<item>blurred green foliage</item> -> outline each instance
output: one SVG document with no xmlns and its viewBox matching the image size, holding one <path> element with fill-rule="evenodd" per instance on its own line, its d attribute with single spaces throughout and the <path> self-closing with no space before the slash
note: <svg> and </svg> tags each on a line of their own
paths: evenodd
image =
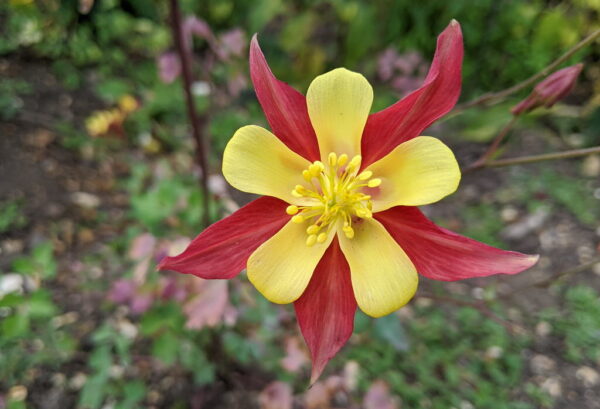
<svg viewBox="0 0 600 409">
<path fill-rule="evenodd" d="M 313 77 L 340 64 L 364 72 L 372 78 L 375 68 L 375 56 L 389 46 L 401 52 L 416 50 L 431 56 L 435 46 L 434 40 L 451 19 L 457 19 L 462 25 L 465 37 L 466 56 L 464 70 L 466 96 L 508 86 L 538 71 L 584 35 L 599 26 L 596 17 L 600 7 L 596 2 L 580 1 L 549 5 L 543 0 L 525 1 L 513 0 L 456 1 L 434 0 L 416 6 L 409 0 L 345 1 L 303 0 L 292 2 L 273 0 L 250 2 L 239 0 L 223 0 L 216 2 L 201 2 L 187 0 L 182 2 L 185 14 L 201 16 L 216 31 L 229 27 L 243 27 L 248 35 L 259 31 L 262 43 L 276 72 L 285 72 L 286 80 L 306 86 Z M 166 3 L 158 1 L 145 2 L 108 0 L 95 2 L 88 14 L 78 13 L 78 0 L 14 5 L 6 1 L 0 7 L 0 12 L 8 14 L 0 42 L 0 55 L 20 49 L 28 49 L 41 56 L 76 66 L 98 65 L 102 73 L 131 73 L 139 68 L 131 65 L 131 60 L 155 56 L 170 46 L 170 35 L 165 22 L 168 14 Z"/>
<path fill-rule="evenodd" d="M 7 232 L 12 229 L 18 229 L 26 226 L 27 220 L 21 209 L 22 201 L 18 200 L 14 200 L 12 201 L 0 202 L 0 234 Z"/>
<path fill-rule="evenodd" d="M 26 377 L 29 370 L 40 365 L 57 366 L 68 359 L 76 348 L 77 342 L 60 324 L 58 318 L 61 312 L 53 300 L 51 292 L 47 289 L 40 287 L 41 282 L 54 276 L 56 269 L 56 264 L 51 243 L 45 242 L 35 247 L 30 254 L 14 260 L 12 270 L 18 273 L 3 277 L 4 280 L 13 280 L 15 291 L 0 295 L 0 380 L 9 384 L 14 384 Z"/>
<path fill-rule="evenodd" d="M 561 339 L 564 345 L 563 353 L 566 358 L 576 363 L 580 363 L 587 359 L 597 361 L 600 357 L 600 299 L 597 292 L 586 286 L 575 286 L 566 292 L 565 300 L 566 304 L 564 309 L 553 308 L 544 312 L 543 317 L 553 323 L 553 330 Z"/>
</svg>

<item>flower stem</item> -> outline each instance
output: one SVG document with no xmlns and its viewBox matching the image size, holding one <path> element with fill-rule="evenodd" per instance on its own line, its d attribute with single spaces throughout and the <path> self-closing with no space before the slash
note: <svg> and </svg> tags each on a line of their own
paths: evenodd
<svg viewBox="0 0 600 409">
<path fill-rule="evenodd" d="M 512 334 L 524 333 L 525 329 L 514 323 L 506 320 L 498 315 L 486 305 L 486 303 L 482 301 L 469 301 L 449 296 L 440 296 L 428 293 L 419 293 L 417 297 L 430 299 L 430 300 L 449 303 L 463 307 L 470 307 L 476 309 L 482 314 L 503 326 Z"/>
<path fill-rule="evenodd" d="M 574 54 L 594 41 L 600 36 L 600 30 L 597 30 L 591 34 L 570 49 L 557 59 L 536 74 L 521 82 L 511 87 L 501 91 L 493 93 L 487 93 L 470 101 L 456 106 L 452 113 L 454 115 L 474 106 L 484 105 L 488 106 L 496 104 L 500 102 L 505 98 L 530 86 L 551 73 L 560 65 L 567 60 Z"/>
<path fill-rule="evenodd" d="M 181 13 L 178 0 L 170 0 L 171 23 L 172 33 L 174 41 L 180 61 L 183 80 L 183 88 L 185 96 L 188 116 L 192 129 L 192 133 L 195 143 L 196 159 L 201 171 L 200 185 L 202 190 L 203 204 L 202 222 L 205 227 L 209 225 L 209 209 L 210 203 L 209 199 L 208 178 L 207 149 L 202 130 L 206 127 L 206 117 L 200 118 L 197 114 L 195 103 L 191 89 L 192 87 L 191 52 L 186 51 L 183 29 L 182 31 Z"/>
<path fill-rule="evenodd" d="M 564 159 L 578 157 L 593 154 L 600 154 L 600 146 L 592 147 L 593 148 L 578 149 L 560 152 L 556 152 L 545 154 L 527 156 L 497 160 L 484 163 L 481 167 L 501 167 L 521 164 L 525 164 L 558 159 Z"/>
<path fill-rule="evenodd" d="M 470 165 L 466 167 L 463 171 L 463 173 L 467 173 L 480 168 L 486 166 L 486 162 L 490 159 L 497 150 L 502 142 L 513 127 L 517 120 L 518 116 L 512 116 L 511 120 L 504 126 L 495 138 L 484 154 L 480 158 Z"/>
</svg>

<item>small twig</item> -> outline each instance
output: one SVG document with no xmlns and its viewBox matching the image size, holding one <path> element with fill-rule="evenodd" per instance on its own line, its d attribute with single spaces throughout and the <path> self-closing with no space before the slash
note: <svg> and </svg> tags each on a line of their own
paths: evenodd
<svg viewBox="0 0 600 409">
<path fill-rule="evenodd" d="M 544 154 L 519 157 L 496 160 L 487 162 L 482 167 L 501 167 L 522 164 L 526 164 L 550 160 L 571 158 L 589 155 L 592 154 L 600 153 L 600 146 L 589 148 L 572 150 L 560 152 L 556 152 Z"/>
<path fill-rule="evenodd" d="M 170 0 L 171 20 L 172 32 L 178 55 L 180 60 L 183 80 L 183 85 L 187 108 L 188 116 L 191 123 L 193 137 L 195 141 L 197 162 L 201 170 L 201 185 L 203 196 L 203 222 L 204 226 L 208 226 L 209 222 L 209 209 L 210 203 L 209 199 L 208 180 L 207 150 L 204 139 L 202 135 L 202 130 L 205 126 L 206 122 L 205 118 L 200 119 L 197 114 L 195 103 L 191 89 L 193 85 L 190 53 L 186 50 L 184 36 L 182 29 L 181 14 L 178 0 Z"/>
<path fill-rule="evenodd" d="M 486 151 L 480 158 L 470 165 L 466 167 L 463 171 L 463 173 L 467 173 L 482 167 L 486 167 L 486 162 L 490 159 L 497 150 L 502 142 L 508 134 L 513 127 L 517 120 L 518 116 L 512 116 L 511 120 L 502 128 L 491 144 Z"/>
<path fill-rule="evenodd" d="M 536 74 L 521 82 L 511 87 L 501 91 L 493 93 L 487 93 L 473 100 L 456 106 L 451 114 L 455 115 L 469 108 L 480 105 L 493 105 L 501 101 L 505 98 L 530 86 L 551 73 L 560 65 L 567 60 L 574 54 L 600 37 L 600 30 L 597 30 L 574 46 L 561 56 Z"/>
<path fill-rule="evenodd" d="M 569 276 L 579 273 L 583 272 L 593 267 L 595 264 L 600 263 L 600 256 L 594 258 L 590 261 L 568 269 L 558 272 L 554 274 L 550 277 L 546 279 L 533 283 L 526 287 L 533 287 L 546 288 L 555 283 Z"/>
<path fill-rule="evenodd" d="M 490 309 L 484 302 L 478 301 L 469 301 L 447 296 L 440 296 L 428 293 L 419 293 L 417 297 L 425 298 L 436 301 L 451 303 L 455 305 L 474 308 L 490 319 L 503 326 L 510 332 L 514 334 L 519 333 L 524 333 L 525 329 L 518 325 L 502 318 Z"/>
</svg>

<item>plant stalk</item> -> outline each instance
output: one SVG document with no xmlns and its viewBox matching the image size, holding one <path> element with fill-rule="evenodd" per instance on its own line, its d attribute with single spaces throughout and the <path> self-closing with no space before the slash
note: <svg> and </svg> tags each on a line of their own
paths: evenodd
<svg viewBox="0 0 600 409">
<path fill-rule="evenodd" d="M 173 38 L 179 58 L 181 66 L 183 81 L 183 87 L 186 103 L 188 116 L 192 129 L 192 133 L 195 143 L 196 159 L 201 171 L 200 183 L 203 195 L 203 208 L 202 222 L 205 228 L 210 222 L 209 211 L 210 202 L 209 197 L 210 193 L 208 189 L 208 171 L 207 146 L 203 134 L 203 130 L 206 125 L 206 118 L 198 116 L 192 91 L 193 79 L 191 65 L 191 52 L 186 51 L 185 42 L 183 36 L 181 13 L 178 0 L 170 0 L 171 24 Z"/>
<path fill-rule="evenodd" d="M 521 164 L 525 164 L 558 159 L 564 159 L 585 156 L 593 154 L 600 154 L 600 146 L 589 148 L 572 150 L 560 152 L 556 152 L 545 154 L 526 156 L 514 158 L 503 159 L 487 162 L 481 167 L 500 167 Z"/>
</svg>

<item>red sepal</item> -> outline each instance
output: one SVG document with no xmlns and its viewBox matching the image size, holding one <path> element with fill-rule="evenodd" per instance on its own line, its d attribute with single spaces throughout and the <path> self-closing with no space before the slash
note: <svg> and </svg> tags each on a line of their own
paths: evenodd
<svg viewBox="0 0 600 409">
<path fill-rule="evenodd" d="M 177 256 L 164 258 L 158 265 L 158 270 L 171 270 L 186 274 L 191 274 L 206 279 L 228 279 L 234 277 L 245 268 L 248 257 L 264 242 L 271 237 L 287 223 L 290 217 L 285 211 L 287 203 L 278 199 L 266 196 L 255 200 L 240 209 L 228 217 L 217 222 L 210 226 L 193 240 L 183 253 Z"/>
<path fill-rule="evenodd" d="M 311 384 L 317 380 L 328 362 L 342 347 L 352 334 L 355 314 L 357 306 L 352 287 L 349 266 L 340 248 L 336 237 L 320 261 L 315 270 L 307 288 L 303 294 L 294 304 L 300 329 L 311 352 L 312 362 Z"/>
<path fill-rule="evenodd" d="M 398 206 L 374 215 L 376 219 L 380 221 L 409 257 L 415 266 L 419 274 L 431 279 L 445 281 L 451 281 L 497 274 L 516 274 L 534 265 L 538 259 L 537 255 L 533 256 L 515 252 L 502 250 L 462 236 L 438 226 L 425 217 L 418 208 Z"/>
<path fill-rule="evenodd" d="M 361 150 L 364 167 L 382 158 L 400 144 L 420 135 L 422 131 L 453 108 L 459 97 L 461 86 L 461 71 L 463 55 L 463 38 L 459 23 L 453 20 L 438 38 L 436 51 L 429 71 L 422 87 L 413 92 L 390 107 L 369 116 L 363 133 Z"/>
<path fill-rule="evenodd" d="M 308 115 L 306 97 L 287 84 L 279 80 L 273 75 L 259 46 L 256 35 L 253 35 L 250 47 L 250 74 L 258 98 L 273 133 L 290 149 L 312 162 L 319 159 L 319 151 L 317 139 Z"/>
</svg>

